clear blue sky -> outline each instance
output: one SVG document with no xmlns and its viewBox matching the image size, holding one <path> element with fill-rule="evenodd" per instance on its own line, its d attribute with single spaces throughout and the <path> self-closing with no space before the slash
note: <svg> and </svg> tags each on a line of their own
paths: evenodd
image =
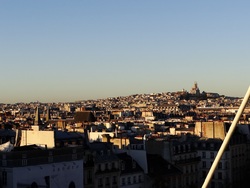
<svg viewBox="0 0 250 188">
<path fill-rule="evenodd" d="M 0 63 L 1 67 L 0 102 L 7 103 L 39 101 L 44 102 L 60 102 L 102 98 L 142 93 L 152 93 L 183 90 L 183 88 L 189 91 L 196 80 L 201 91 L 213 92 L 233 96 L 244 96 L 249 84 L 250 72 L 250 1 L 213 0 L 209 1 L 163 0 L 152 1 L 142 0 L 102 0 L 76 1 L 62 0 L 43 0 L 37 1 L 31 0 L 17 1 L 1 0 L 0 5 Z"/>
</svg>

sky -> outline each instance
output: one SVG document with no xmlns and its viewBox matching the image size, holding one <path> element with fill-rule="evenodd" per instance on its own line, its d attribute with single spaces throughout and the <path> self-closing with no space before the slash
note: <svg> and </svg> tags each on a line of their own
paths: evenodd
<svg viewBox="0 0 250 188">
<path fill-rule="evenodd" d="M 32 102 L 36 101 L 45 102 L 72 102 L 80 100 L 97 99 L 109 97 L 124 96 L 135 94 L 179 91 L 183 89 L 189 91 L 196 81 L 201 91 L 212 92 L 230 96 L 243 97 L 249 86 L 250 72 L 250 1 L 213 0 L 209 1 L 187 0 L 159 0 L 155 1 L 141 0 L 93 0 L 89 1 L 79 0 L 71 1 L 67 0 L 32 0 L 18 1 L 0 0 L 0 103 Z"/>
</svg>

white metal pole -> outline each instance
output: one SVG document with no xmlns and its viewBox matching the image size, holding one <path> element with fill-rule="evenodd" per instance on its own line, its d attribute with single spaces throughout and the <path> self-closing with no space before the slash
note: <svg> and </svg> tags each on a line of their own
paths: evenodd
<svg viewBox="0 0 250 188">
<path fill-rule="evenodd" d="M 202 188 L 207 188 L 209 184 L 215 170 L 226 148 L 232 135 L 242 113 L 243 112 L 246 105 L 250 96 L 250 85 L 241 104 L 229 129 L 228 133 L 227 133 L 225 138 L 220 148 L 212 165 L 202 186 Z"/>
</svg>

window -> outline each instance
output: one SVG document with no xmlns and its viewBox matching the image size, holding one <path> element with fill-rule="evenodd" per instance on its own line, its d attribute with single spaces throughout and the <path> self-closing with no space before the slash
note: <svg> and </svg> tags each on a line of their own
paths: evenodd
<svg viewBox="0 0 250 188">
<path fill-rule="evenodd" d="M 206 148 L 206 143 L 202 143 L 202 147 L 205 148 Z"/>
<path fill-rule="evenodd" d="M 210 143 L 210 148 L 214 149 L 212 148 L 214 148 L 214 143 Z"/>
<path fill-rule="evenodd" d="M 186 177 L 186 185 L 189 185 L 189 177 Z"/>
<path fill-rule="evenodd" d="M 194 172 L 194 168 L 192 164 L 191 167 L 191 172 Z"/>
<path fill-rule="evenodd" d="M 210 158 L 213 159 L 214 159 L 214 152 L 210 152 Z"/>
<path fill-rule="evenodd" d="M 125 185 L 125 178 L 122 178 L 122 185 Z"/>
<path fill-rule="evenodd" d="M 109 179 L 109 177 L 106 177 L 106 181 L 105 179 L 106 185 L 109 185 L 110 184 Z"/>
<path fill-rule="evenodd" d="M 228 162 L 225 162 L 225 168 L 228 169 L 229 165 L 228 166 Z"/>
<path fill-rule="evenodd" d="M 2 166 L 7 166 L 7 160 L 2 160 Z"/>
<path fill-rule="evenodd" d="M 76 160 L 77 158 L 77 154 L 75 153 L 73 154 L 72 155 L 72 160 Z"/>
<path fill-rule="evenodd" d="M 112 163 L 108 163 L 108 169 L 111 170 L 112 168 Z"/>
<path fill-rule="evenodd" d="M 222 169 L 222 162 L 219 162 L 218 167 L 218 169 Z"/>
<path fill-rule="evenodd" d="M 206 178 L 207 173 L 205 172 L 207 171 L 202 171 L 202 178 Z"/>
<path fill-rule="evenodd" d="M 138 177 L 138 181 L 141 182 L 142 182 L 142 178 L 140 174 Z"/>
<path fill-rule="evenodd" d="M 222 182 L 218 182 L 218 188 L 223 188 L 224 186 Z"/>
<path fill-rule="evenodd" d="M 99 178 L 98 182 L 98 186 L 101 187 L 103 186 L 103 183 L 102 178 Z"/>
<path fill-rule="evenodd" d="M 202 163 L 202 167 L 205 168 L 206 168 L 206 161 L 203 161 Z"/>
<path fill-rule="evenodd" d="M 218 172 L 218 179 L 220 179 L 221 181 L 222 177 L 222 172 Z"/>
<path fill-rule="evenodd" d="M 117 184 L 116 177 L 117 176 L 113 176 L 113 184 Z"/>
<path fill-rule="evenodd" d="M 88 170 L 87 177 L 87 179 L 88 183 L 92 183 L 92 175 L 91 170 Z"/>
<path fill-rule="evenodd" d="M 133 176 L 133 183 L 136 183 L 136 176 Z"/>
<path fill-rule="evenodd" d="M 131 184 L 131 177 L 129 177 L 127 178 L 128 184 Z"/>
<path fill-rule="evenodd" d="M 202 158 L 206 158 L 206 152 L 202 152 Z"/>
<path fill-rule="evenodd" d="M 2 173 L 2 185 L 7 185 L 7 173 L 8 172 L 4 171 Z"/>
<path fill-rule="evenodd" d="M 125 170 L 125 165 L 123 161 L 121 164 L 121 170 Z"/>
<path fill-rule="evenodd" d="M 27 164 L 27 159 L 22 159 L 22 166 L 26 166 Z"/>
<path fill-rule="evenodd" d="M 211 184 L 211 188 L 215 188 L 215 182 L 212 181 Z"/>
<path fill-rule="evenodd" d="M 53 162 L 53 156 L 49 156 L 48 158 L 48 162 L 51 163 Z"/>
</svg>

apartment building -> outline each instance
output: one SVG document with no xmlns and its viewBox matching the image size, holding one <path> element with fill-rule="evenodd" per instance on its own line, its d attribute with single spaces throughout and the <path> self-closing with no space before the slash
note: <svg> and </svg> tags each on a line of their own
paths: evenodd
<svg viewBox="0 0 250 188">
<path fill-rule="evenodd" d="M 83 174 L 83 148 L 81 147 L 68 148 L 46 149 L 45 150 L 35 145 L 16 147 L 12 151 L 8 152 L 1 152 L 0 155 L 1 162 L 0 169 L 0 187 L 5 188 L 25 188 L 29 187 L 33 188 L 42 187 L 54 188 L 61 187 L 73 188 L 78 187 L 83 187 L 83 180 L 82 182 Z"/>
</svg>

